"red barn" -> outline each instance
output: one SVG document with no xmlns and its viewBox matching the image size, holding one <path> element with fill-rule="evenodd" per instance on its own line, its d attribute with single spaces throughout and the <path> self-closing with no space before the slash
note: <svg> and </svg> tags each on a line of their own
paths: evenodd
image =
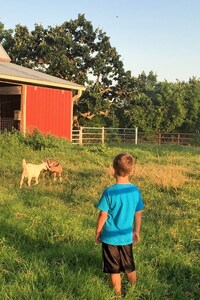
<svg viewBox="0 0 200 300">
<path fill-rule="evenodd" d="M 60 137 L 64 137 L 71 141 L 72 131 L 73 101 L 81 96 L 83 90 L 85 90 L 84 86 L 46 74 L 11 63 L 9 57 L 1 45 L 0 46 L 0 130 L 6 130 L 10 131 L 14 128 L 19 129 L 22 133 L 31 132 L 36 128 L 41 132 L 45 134 L 51 134 Z M 76 94 L 73 98 L 73 90 Z"/>
</svg>

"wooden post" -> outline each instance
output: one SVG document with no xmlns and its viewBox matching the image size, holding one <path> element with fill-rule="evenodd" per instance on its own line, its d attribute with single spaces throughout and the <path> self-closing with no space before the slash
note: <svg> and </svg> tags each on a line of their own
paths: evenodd
<svg viewBox="0 0 200 300">
<path fill-rule="evenodd" d="M 80 126 L 79 133 L 79 145 L 82 145 L 83 143 L 83 128 L 84 127 Z"/>
<path fill-rule="evenodd" d="M 22 85 L 21 99 L 20 108 L 21 113 L 20 128 L 20 132 L 22 132 L 25 136 L 26 132 L 26 94 L 27 88 L 26 90 L 26 85 Z"/>
<path fill-rule="evenodd" d="M 180 133 L 178 133 L 178 146 L 180 143 Z"/>
<path fill-rule="evenodd" d="M 104 144 L 105 140 L 105 130 L 103 126 L 102 128 L 102 144 Z"/>
<path fill-rule="evenodd" d="M 161 132 L 158 132 L 158 144 L 161 145 L 161 140 L 162 136 Z"/>
<path fill-rule="evenodd" d="M 139 144 L 138 143 L 138 128 L 135 128 L 135 145 Z"/>
</svg>

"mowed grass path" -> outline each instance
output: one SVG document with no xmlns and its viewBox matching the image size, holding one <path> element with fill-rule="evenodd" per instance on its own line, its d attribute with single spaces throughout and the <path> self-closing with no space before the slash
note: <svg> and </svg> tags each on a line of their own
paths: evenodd
<svg viewBox="0 0 200 300">
<path fill-rule="evenodd" d="M 127 151 L 139 158 L 131 180 L 141 189 L 145 205 L 140 243 L 134 247 L 134 252 L 138 276 L 138 281 L 136 287 L 130 287 L 124 277 L 124 287 L 127 291 L 126 299 L 179 300 L 193 299 L 200 300 L 199 280 L 200 276 L 199 255 L 199 236 L 200 156 L 200 149 L 189 147 L 167 147 L 126 145 L 116 146 L 93 146 L 83 147 L 71 144 L 63 140 L 50 137 L 44 138 L 36 136 L 27 142 L 22 137 L 16 134 L 0 134 L 0 153 L 0 299 L 33 300 L 69 300 L 73 299 L 80 300 L 101 300 L 111 299 L 113 293 L 109 283 L 109 278 L 101 272 L 101 246 L 94 243 L 94 233 L 98 212 L 95 207 L 103 189 L 114 182 L 110 170 L 113 157 L 120 152 Z M 26 183 L 20 191 L 19 184 L 21 173 L 21 162 L 24 157 L 27 162 L 38 163 L 49 158 L 55 159 L 63 164 L 63 183 L 53 182 L 49 179 L 39 181 L 39 185 L 28 189 Z"/>
</svg>

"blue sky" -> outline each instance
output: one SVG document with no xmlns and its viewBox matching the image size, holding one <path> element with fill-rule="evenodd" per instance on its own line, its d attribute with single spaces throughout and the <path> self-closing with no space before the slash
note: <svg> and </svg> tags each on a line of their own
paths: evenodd
<svg viewBox="0 0 200 300">
<path fill-rule="evenodd" d="M 126 70 L 131 70 L 133 76 L 138 76 L 143 70 L 147 73 L 151 70 L 158 75 L 158 80 L 177 81 L 175 79 L 187 81 L 192 77 L 200 78 L 200 0 L 97 0 L 59 0 L 55 1 L 49 0 L 10 0 L 7 2 L 0 0 L 0 21 L 4 24 L 6 29 L 14 29 L 16 24 L 24 25 L 33 30 L 35 23 L 42 24 L 45 28 L 49 25 L 53 26 L 62 24 L 64 21 L 77 18 L 79 13 L 84 14 L 87 20 L 91 21 L 94 27 L 103 29 L 110 38 L 112 46 L 115 47 L 120 55 Z"/>
</svg>

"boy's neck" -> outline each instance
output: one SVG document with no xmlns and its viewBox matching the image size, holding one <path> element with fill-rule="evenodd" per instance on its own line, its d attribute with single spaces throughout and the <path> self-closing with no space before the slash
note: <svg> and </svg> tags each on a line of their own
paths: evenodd
<svg viewBox="0 0 200 300">
<path fill-rule="evenodd" d="M 116 178 L 116 183 L 123 184 L 131 183 L 129 181 L 129 176 L 121 177 L 123 176 L 115 176 Z"/>
</svg>

